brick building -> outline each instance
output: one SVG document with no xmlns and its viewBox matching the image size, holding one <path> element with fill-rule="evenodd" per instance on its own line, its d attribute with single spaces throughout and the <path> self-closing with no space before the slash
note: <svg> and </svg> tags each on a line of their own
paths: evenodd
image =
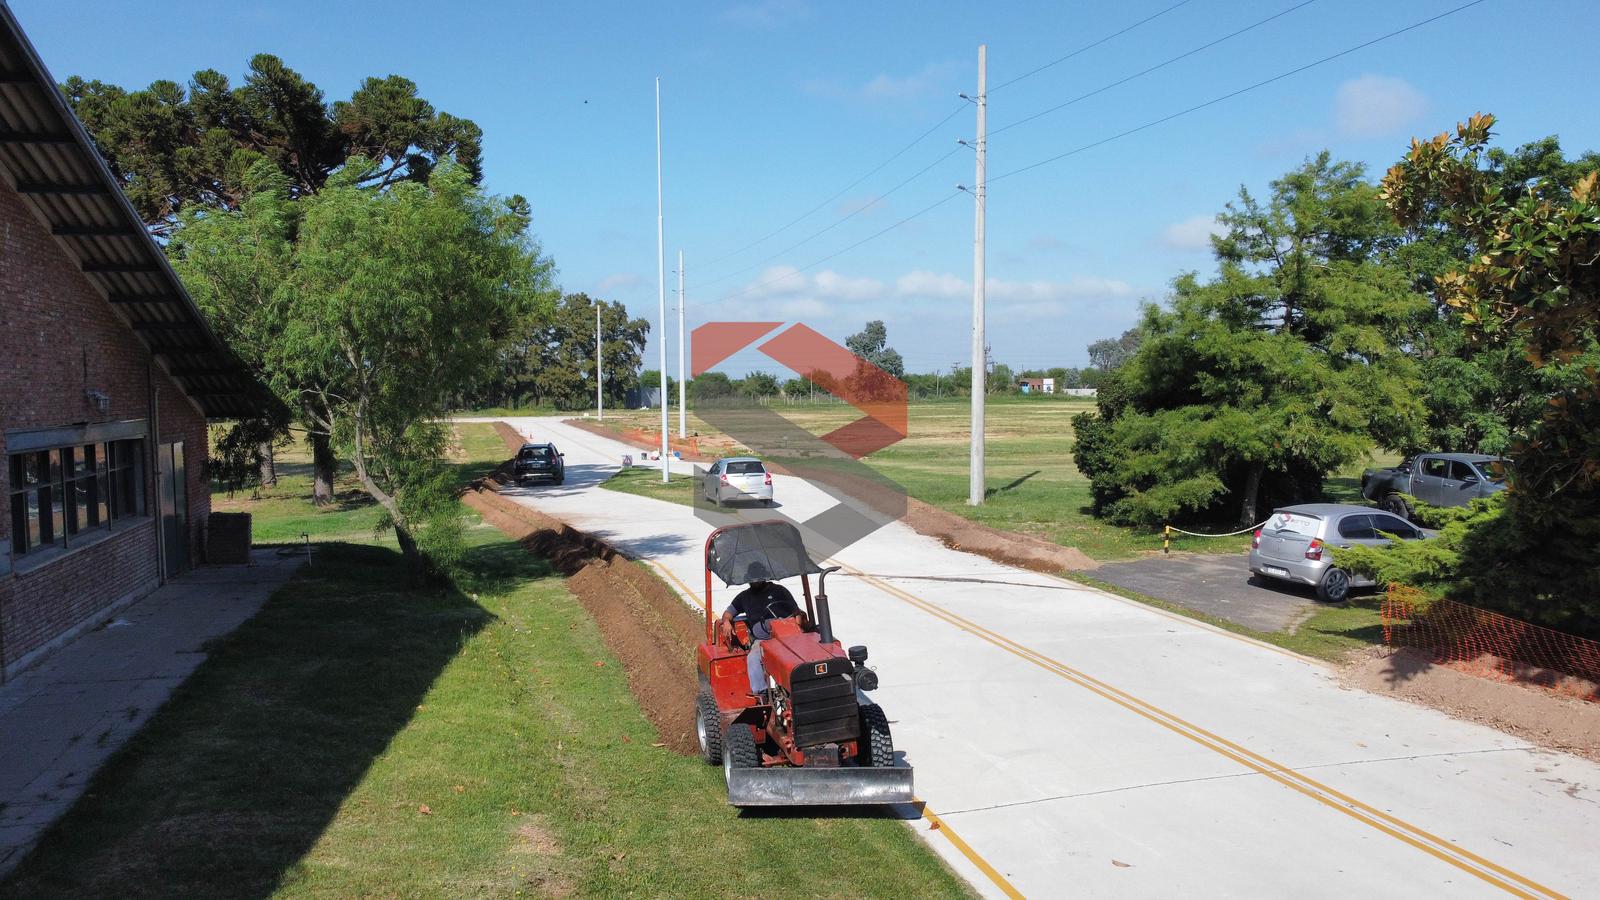
<svg viewBox="0 0 1600 900">
<path fill-rule="evenodd" d="M 208 420 L 253 415 L 274 402 L 211 331 L 70 110 L 7 6 L 0 2 L 0 459 L 0 677 L 8 676 L 64 640 L 205 558 L 204 529 L 211 508 L 205 474 Z"/>
</svg>

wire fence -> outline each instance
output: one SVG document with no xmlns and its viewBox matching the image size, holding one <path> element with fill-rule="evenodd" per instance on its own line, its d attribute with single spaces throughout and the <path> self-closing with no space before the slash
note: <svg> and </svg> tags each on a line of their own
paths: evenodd
<svg viewBox="0 0 1600 900">
<path fill-rule="evenodd" d="M 1600 702 L 1600 643 L 1450 600 L 1431 598 L 1413 587 L 1390 584 L 1382 604 L 1382 624 L 1386 645 L 1420 652 L 1440 664 L 1481 677 L 1533 686 L 1593 702 Z"/>
</svg>

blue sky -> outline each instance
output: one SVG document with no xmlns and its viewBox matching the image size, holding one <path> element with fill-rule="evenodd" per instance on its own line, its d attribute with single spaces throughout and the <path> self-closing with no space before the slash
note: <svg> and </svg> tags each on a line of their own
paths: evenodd
<svg viewBox="0 0 1600 900">
<path fill-rule="evenodd" d="M 1191 0 L 1116 38 L 1001 89 L 999 85 L 1172 6 L 1177 0 L 1013 4 L 740 0 L 678 4 L 477 2 L 469 4 L 282 2 L 233 6 L 214 2 L 108 3 L 11 0 L 11 6 L 58 79 L 75 73 L 134 87 L 212 67 L 238 78 L 252 52 L 273 52 L 339 99 L 367 75 L 405 74 L 438 108 L 476 120 L 486 132 L 486 187 L 530 198 L 537 231 L 565 289 L 615 299 L 656 318 L 654 77 L 662 78 L 669 306 L 678 249 L 686 253 L 690 327 L 709 319 L 801 320 L 839 339 L 878 317 L 913 371 L 945 369 L 969 356 L 972 200 L 953 188 L 973 181 L 973 156 L 954 141 L 973 136 L 973 112 L 956 94 L 976 90 L 976 45 L 988 43 L 991 132 L 1281 12 L 1280 18 L 1129 83 L 993 136 L 988 157 L 991 178 L 1193 106 L 1461 5 L 1466 0 L 1317 0 L 1290 12 L 1301 0 Z M 1211 218 L 1242 184 L 1264 194 L 1268 181 L 1324 148 L 1382 173 L 1414 134 L 1434 134 L 1476 110 L 1495 112 L 1506 145 L 1558 133 L 1569 153 L 1600 147 L 1600 124 L 1590 97 L 1600 5 L 1590 0 L 1489 0 L 1458 14 L 1203 110 L 993 184 L 988 209 L 989 336 L 996 360 L 1020 367 L 1084 364 L 1089 341 L 1121 332 L 1179 271 L 1212 269 L 1205 237 Z M 927 138 L 837 198 L 824 202 L 959 108 Z M 953 194 L 944 204 L 851 250 L 838 252 Z M 732 373 L 773 366 L 750 353 L 723 366 Z M 821 208 L 781 234 L 737 252 L 821 204 Z M 676 324 L 669 327 L 669 366 L 676 368 Z"/>
</svg>

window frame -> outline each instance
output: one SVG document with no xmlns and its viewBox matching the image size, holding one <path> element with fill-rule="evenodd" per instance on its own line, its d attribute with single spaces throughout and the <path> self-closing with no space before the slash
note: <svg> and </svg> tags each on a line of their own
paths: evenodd
<svg viewBox="0 0 1600 900">
<path fill-rule="evenodd" d="M 32 447 L 7 453 L 8 495 L 12 509 L 10 555 L 13 560 L 29 561 L 53 556 L 52 551 L 67 552 L 96 542 L 116 529 L 119 522 L 147 517 L 146 486 L 144 482 L 144 437 L 94 440 L 85 436 L 69 443 Z M 129 509 L 117 503 L 119 493 L 125 496 Z"/>
</svg>

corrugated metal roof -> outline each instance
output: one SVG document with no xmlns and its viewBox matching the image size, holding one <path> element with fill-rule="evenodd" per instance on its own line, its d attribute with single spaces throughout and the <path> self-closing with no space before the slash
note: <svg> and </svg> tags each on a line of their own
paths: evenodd
<svg viewBox="0 0 1600 900">
<path fill-rule="evenodd" d="M 96 287 L 170 375 L 210 418 L 244 418 L 281 408 L 281 404 L 213 332 L 71 110 L 7 5 L 0 0 L 0 171 Z"/>
</svg>

